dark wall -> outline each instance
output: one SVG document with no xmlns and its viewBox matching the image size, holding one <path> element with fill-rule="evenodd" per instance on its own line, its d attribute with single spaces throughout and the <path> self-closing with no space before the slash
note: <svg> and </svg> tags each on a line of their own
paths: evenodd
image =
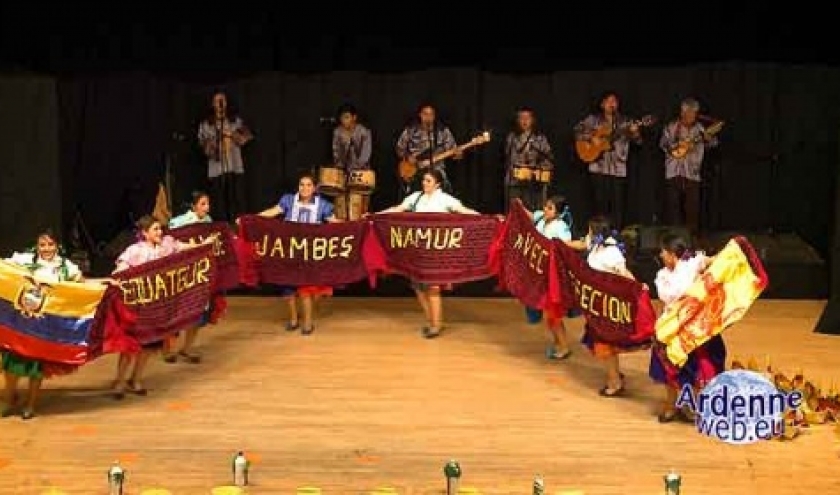
<svg viewBox="0 0 840 495">
<path fill-rule="evenodd" d="M 378 172 L 378 191 L 373 201 L 378 208 L 396 201 L 394 140 L 421 100 L 432 100 L 461 143 L 484 129 L 492 130 L 494 140 L 451 168 L 458 195 L 468 204 L 489 212 L 503 209 L 501 145 L 516 106 L 525 104 L 534 107 L 555 149 L 559 168 L 553 189 L 570 197 L 580 226 L 589 212 L 585 169 L 573 158 L 571 129 L 605 89 L 619 92 L 626 113 L 637 116 L 651 112 L 663 121 L 672 118 L 682 97 L 699 97 L 706 113 L 727 121 L 720 150 L 709 157 L 706 168 L 708 207 L 706 224 L 713 229 L 797 231 L 823 253 L 827 252 L 833 181 L 832 170 L 837 166 L 840 96 L 838 71 L 820 68 L 731 63 L 680 68 L 560 72 L 540 75 L 501 74 L 470 69 L 449 69 L 395 74 L 350 72 L 299 75 L 268 73 L 243 78 L 224 87 L 257 137 L 245 152 L 250 209 L 259 209 L 273 203 L 282 192 L 294 187 L 298 173 L 328 163 L 330 129 L 320 125 L 320 117 L 331 116 L 339 104 L 348 100 L 356 104 L 375 135 L 374 162 Z M 77 205 L 97 241 L 106 241 L 128 225 L 129 215 L 149 212 L 167 151 L 171 153 L 177 202 L 183 202 L 191 188 L 203 186 L 204 165 L 195 145 L 195 130 L 215 87 L 191 80 L 141 74 L 63 77 L 59 82 L 61 165 L 66 180 L 62 200 L 66 227 Z M 655 146 L 662 125 L 658 125 L 632 157 L 629 218 L 647 224 L 661 216 L 662 156 Z M 187 142 L 175 140 L 172 135 L 185 135 Z"/>
<path fill-rule="evenodd" d="M 0 77 L 0 171 L 0 256 L 5 257 L 15 250 L 22 250 L 35 244 L 35 236 L 45 228 L 60 229 L 62 224 L 61 186 L 59 164 L 58 129 L 57 121 L 59 113 L 55 79 L 29 75 Z"/>
</svg>

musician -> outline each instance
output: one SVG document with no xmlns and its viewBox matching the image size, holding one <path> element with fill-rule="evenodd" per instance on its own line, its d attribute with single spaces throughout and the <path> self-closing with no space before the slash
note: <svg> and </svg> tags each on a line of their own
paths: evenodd
<svg viewBox="0 0 840 495">
<path fill-rule="evenodd" d="M 227 97 L 223 92 L 213 94 L 211 111 L 205 120 L 201 122 L 198 132 L 198 139 L 203 151 L 208 158 L 208 176 L 213 205 L 217 208 L 217 219 L 232 221 L 244 211 L 245 195 L 243 178 L 244 170 L 241 148 L 253 139 L 253 135 L 238 115 L 229 109 Z"/>
<path fill-rule="evenodd" d="M 339 125 L 334 129 L 332 142 L 333 160 L 336 166 L 348 172 L 355 170 L 365 170 L 370 168 L 370 162 L 372 151 L 372 135 L 370 130 L 358 121 L 358 112 L 351 104 L 345 104 L 339 108 L 338 113 Z"/>
<path fill-rule="evenodd" d="M 446 163 L 442 161 L 435 161 L 431 164 L 429 163 L 435 155 L 458 148 L 453 134 L 448 127 L 437 122 L 435 106 L 425 103 L 419 106 L 415 123 L 405 128 L 399 137 L 396 146 L 396 152 L 399 159 L 404 160 L 418 167 L 418 171 L 405 186 L 405 195 L 422 188 L 422 179 L 424 170 L 430 167 L 441 172 L 443 179 L 443 190 L 451 192 L 451 185 L 446 174 Z M 459 161 L 463 156 L 462 151 L 456 151 L 452 158 Z"/>
<path fill-rule="evenodd" d="M 706 128 L 697 119 L 700 105 L 696 99 L 689 98 L 681 101 L 679 117 L 667 125 L 663 130 L 659 144 L 661 149 L 665 152 L 666 200 L 666 221 L 672 225 L 686 225 L 694 236 L 700 231 L 700 199 L 701 171 L 706 149 L 717 146 L 717 137 L 706 134 Z M 681 145 L 688 148 L 685 156 L 679 158 L 674 155 Z"/>
<path fill-rule="evenodd" d="M 596 160 L 589 164 L 590 179 L 593 205 L 597 214 L 606 215 L 613 219 L 617 228 L 623 227 L 623 212 L 626 206 L 627 170 L 630 143 L 641 144 L 642 139 L 639 126 L 619 112 L 620 102 L 618 95 L 613 92 L 606 92 L 599 102 L 600 112 L 589 115 L 574 127 L 576 140 L 591 140 L 599 144 L 604 138 L 595 137 L 595 131 L 605 125 L 615 133 L 611 148 L 606 151 Z"/>
<path fill-rule="evenodd" d="M 519 198 L 529 211 L 537 210 L 546 202 L 548 183 L 539 181 L 535 173 L 539 170 L 553 170 L 553 157 L 551 148 L 547 138 L 536 127 L 534 111 L 529 108 L 522 108 L 517 111 L 516 118 L 516 129 L 507 135 L 505 147 L 505 161 L 507 170 L 506 181 L 508 197 L 506 204 L 510 205 L 511 200 Z M 530 178 L 517 178 L 513 171 L 520 171 L 524 169 L 531 171 Z"/>
<path fill-rule="evenodd" d="M 338 119 L 339 123 L 334 130 L 332 143 L 333 161 L 336 167 L 343 170 L 348 175 L 354 171 L 369 170 L 372 151 L 372 135 L 370 130 L 358 121 L 358 112 L 351 104 L 345 104 L 338 109 Z M 349 191 L 344 195 L 336 198 L 335 212 L 338 218 L 354 220 L 355 212 L 348 211 L 349 205 L 358 204 L 359 210 L 358 215 L 363 215 L 368 212 L 370 195 Z"/>
</svg>

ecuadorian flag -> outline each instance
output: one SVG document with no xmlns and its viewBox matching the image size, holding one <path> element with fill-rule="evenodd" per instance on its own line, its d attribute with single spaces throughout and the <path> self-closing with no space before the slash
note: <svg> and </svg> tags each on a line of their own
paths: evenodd
<svg viewBox="0 0 840 495">
<path fill-rule="evenodd" d="M 72 283 L 49 283 L 33 278 L 29 271 L 4 261 L 0 261 L 0 348 L 5 348 L 21 356 L 33 359 L 80 366 L 94 357 L 93 347 L 100 344 L 102 337 L 95 324 L 97 310 L 107 289 L 105 285 Z"/>
</svg>

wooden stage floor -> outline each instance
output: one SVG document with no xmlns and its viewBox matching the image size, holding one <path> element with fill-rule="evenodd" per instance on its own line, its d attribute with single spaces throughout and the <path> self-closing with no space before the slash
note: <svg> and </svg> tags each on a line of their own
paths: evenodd
<svg viewBox="0 0 840 495">
<path fill-rule="evenodd" d="M 129 493 L 136 495 L 144 488 L 163 487 L 175 494 L 209 494 L 212 487 L 230 482 L 230 458 L 239 448 L 254 453 L 252 494 L 290 494 L 299 486 L 319 486 L 325 493 L 356 494 L 391 485 L 404 494 L 440 494 L 444 486 L 442 467 L 450 457 L 460 461 L 465 475 L 462 484 L 486 494 L 529 494 L 535 473 L 545 476 L 548 495 L 577 489 L 587 494 L 663 494 L 662 476 L 672 467 L 681 472 L 686 495 L 840 493 L 840 458 L 833 426 L 818 427 L 789 443 L 769 442 L 748 446 L 730 446 L 700 436 L 687 425 L 659 425 L 652 416 L 661 392 L 647 378 L 648 353 L 637 353 L 624 359 L 630 397 L 606 400 L 596 395 L 602 376 L 591 357 L 577 345 L 570 361 L 555 364 L 544 359 L 542 328 L 526 326 L 522 309 L 513 299 L 451 299 L 446 302 L 450 332 L 430 342 L 418 337 L 419 313 L 412 299 L 335 299 L 325 302 L 316 334 L 308 338 L 282 330 L 284 307 L 276 298 L 233 298 L 227 320 L 200 336 L 205 363 L 168 365 L 157 359 L 150 365 L 148 398 L 128 397 L 121 404 L 104 395 L 115 367 L 115 357 L 105 357 L 70 376 L 48 382 L 38 418 L 25 423 L 16 417 L 0 420 L 0 494 L 37 494 L 52 486 L 71 494 L 90 495 L 106 492 L 106 469 L 118 457 L 127 466 Z M 772 362 L 788 372 L 801 368 L 809 377 L 827 384 L 840 377 L 840 338 L 811 333 L 824 303 L 817 301 L 758 301 L 743 323 L 727 334 L 731 357 L 772 356 Z M 567 322 L 572 337 L 581 334 L 581 319 Z"/>
</svg>

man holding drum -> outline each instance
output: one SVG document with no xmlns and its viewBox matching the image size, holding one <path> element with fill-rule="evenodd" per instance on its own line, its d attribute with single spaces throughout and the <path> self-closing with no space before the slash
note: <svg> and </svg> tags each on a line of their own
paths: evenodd
<svg viewBox="0 0 840 495">
<path fill-rule="evenodd" d="M 519 198 L 530 212 L 540 209 L 546 200 L 548 187 L 551 180 L 553 165 L 553 157 L 551 148 L 546 136 L 536 129 L 534 113 L 532 109 L 523 107 L 518 110 L 516 116 L 516 129 L 508 134 L 505 144 L 505 151 L 507 199 L 508 207 L 513 199 Z"/>
<path fill-rule="evenodd" d="M 364 214 L 368 212 L 370 196 L 375 188 L 375 173 L 370 167 L 370 162 L 372 151 L 372 135 L 369 129 L 358 122 L 358 112 L 351 104 L 343 104 L 338 111 L 339 125 L 334 129 L 332 143 L 333 159 L 338 177 L 342 184 L 337 184 L 322 192 L 326 194 L 335 193 L 335 214 L 339 219 L 352 220 L 360 219 Z M 322 186 L 326 185 L 322 177 Z"/>
</svg>

